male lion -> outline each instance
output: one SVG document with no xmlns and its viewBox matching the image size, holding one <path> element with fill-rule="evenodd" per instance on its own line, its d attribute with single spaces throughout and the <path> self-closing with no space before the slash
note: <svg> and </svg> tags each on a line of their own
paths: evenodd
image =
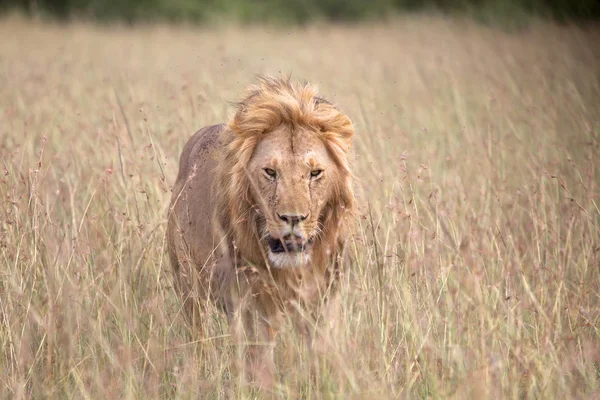
<svg viewBox="0 0 600 400">
<path fill-rule="evenodd" d="M 308 330 L 300 317 L 301 310 L 312 312 L 330 290 L 342 267 L 345 243 L 350 234 L 355 208 L 351 174 L 347 153 L 351 145 L 353 127 L 350 119 L 330 103 L 319 97 L 315 86 L 294 84 L 289 78 L 263 78 L 248 90 L 230 123 L 206 127 L 197 132 L 186 144 L 180 159 L 179 172 L 173 190 L 167 233 L 169 252 L 177 286 L 183 297 L 186 311 L 195 325 L 202 322 L 200 308 L 209 298 L 224 308 L 238 340 L 245 333 L 247 370 L 260 385 L 271 385 L 274 371 L 273 354 L 274 336 L 282 323 L 284 315 L 292 315 L 302 331 Z"/>
</svg>

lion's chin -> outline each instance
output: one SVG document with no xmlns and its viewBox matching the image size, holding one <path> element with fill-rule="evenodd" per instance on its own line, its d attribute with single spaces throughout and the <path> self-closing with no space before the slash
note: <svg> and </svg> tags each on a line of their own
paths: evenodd
<svg viewBox="0 0 600 400">
<path fill-rule="evenodd" d="M 289 268 L 299 268 L 305 266 L 310 262 L 311 256 L 308 252 L 292 252 L 284 253 L 286 252 L 275 253 L 269 250 L 268 256 L 271 263 L 274 268 L 284 269 Z"/>
</svg>

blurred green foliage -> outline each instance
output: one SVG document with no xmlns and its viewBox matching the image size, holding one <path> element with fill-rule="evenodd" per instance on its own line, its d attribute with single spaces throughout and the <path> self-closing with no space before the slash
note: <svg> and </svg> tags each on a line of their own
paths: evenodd
<svg viewBox="0 0 600 400">
<path fill-rule="evenodd" d="M 435 10 L 448 13 L 461 13 L 473 16 L 486 22 L 491 22 L 531 16 L 542 17 L 550 17 L 558 20 L 581 19 L 596 19 L 600 17 L 600 0 L 0 0 L 0 10 L 19 9 L 30 15 L 47 15 L 63 19 L 74 17 L 92 18 L 102 20 L 124 20 L 129 22 L 155 20 L 162 20 L 202 22 L 225 18 L 246 22 L 286 22 L 303 23 L 314 20 L 352 21 L 383 17 L 394 13 L 417 10 Z"/>
</svg>

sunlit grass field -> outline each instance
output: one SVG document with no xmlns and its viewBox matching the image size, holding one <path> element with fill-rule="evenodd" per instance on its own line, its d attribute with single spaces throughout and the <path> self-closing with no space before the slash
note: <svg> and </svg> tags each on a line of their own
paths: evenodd
<svg viewBox="0 0 600 400">
<path fill-rule="evenodd" d="M 102 27 L 81 23 L 62 26 L 13 18 L 0 20 L 0 398 L 184 399 L 264 397 L 243 383 L 230 367 L 237 355 L 224 317 L 217 309 L 207 315 L 204 336 L 192 333 L 185 323 L 166 253 L 165 229 L 171 189 L 184 143 L 199 127 L 228 120 L 241 91 L 260 73 L 286 74 L 318 84 L 324 97 L 337 104 L 355 121 L 356 134 L 353 158 L 361 214 L 350 250 L 356 261 L 345 276 L 333 318 L 319 322 L 315 354 L 311 359 L 292 328 L 283 331 L 275 352 L 280 381 L 275 396 L 288 399 L 452 398 L 457 399 L 583 399 L 600 397 L 600 28 L 532 23 L 526 30 L 510 33 L 461 20 L 422 15 L 356 26 L 191 28 L 170 26 Z"/>
</svg>

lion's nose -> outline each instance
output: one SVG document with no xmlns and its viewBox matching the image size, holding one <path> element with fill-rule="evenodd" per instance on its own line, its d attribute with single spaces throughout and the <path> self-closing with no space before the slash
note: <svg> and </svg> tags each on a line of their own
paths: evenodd
<svg viewBox="0 0 600 400">
<path fill-rule="evenodd" d="M 307 218 L 307 215 L 303 215 L 297 214 L 293 215 L 289 214 L 282 215 L 278 214 L 279 218 L 292 226 L 294 226 L 303 221 Z"/>
</svg>

